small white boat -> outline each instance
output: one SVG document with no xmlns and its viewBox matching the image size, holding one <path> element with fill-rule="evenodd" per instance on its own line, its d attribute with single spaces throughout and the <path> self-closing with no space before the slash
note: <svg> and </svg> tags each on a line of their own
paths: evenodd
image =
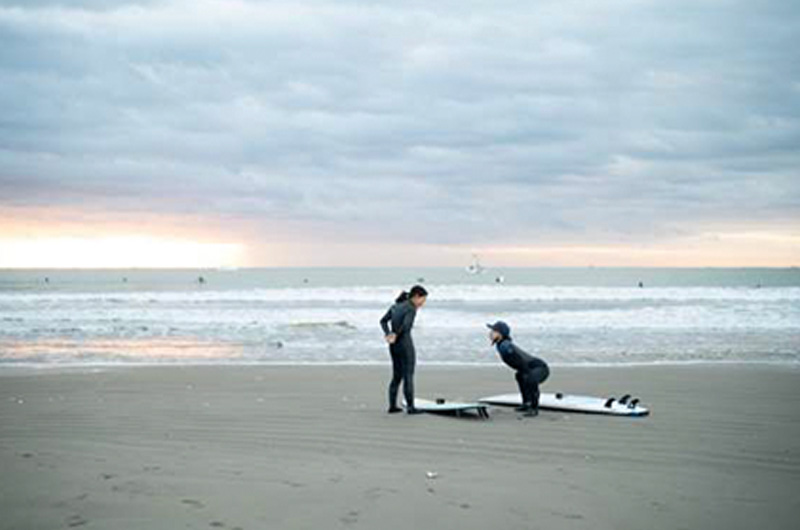
<svg viewBox="0 0 800 530">
<path fill-rule="evenodd" d="M 466 267 L 466 272 L 473 275 L 482 274 L 487 270 L 481 265 L 479 258 L 477 254 L 473 254 L 473 260 L 471 264 Z"/>
</svg>

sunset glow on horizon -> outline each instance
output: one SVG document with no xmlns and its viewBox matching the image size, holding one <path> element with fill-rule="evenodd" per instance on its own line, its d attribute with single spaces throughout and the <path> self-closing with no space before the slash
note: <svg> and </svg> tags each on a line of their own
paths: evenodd
<svg viewBox="0 0 800 530">
<path fill-rule="evenodd" d="M 203 242 L 146 236 L 74 237 L 39 238 L 29 239 L 5 239 L 0 236 L 0 268 L 209 268 L 241 265 L 244 250 L 240 244 Z"/>
<path fill-rule="evenodd" d="M 116 268 L 183 268 L 327 266 L 441 266 L 462 267 L 474 252 L 479 254 L 486 265 L 494 267 L 558 266 L 571 267 L 791 267 L 800 264 L 800 236 L 788 234 L 750 233 L 707 234 L 691 238 L 648 245 L 602 244 L 545 244 L 525 246 L 506 245 L 464 246 L 407 245 L 400 249 L 384 243 L 371 245 L 303 242 L 268 245 L 258 241 L 202 241 L 178 237 L 143 235 L 119 235 L 75 237 L 57 236 L 24 238 L 4 237 L 0 234 L 0 269 L 72 268 L 91 269 Z"/>
</svg>

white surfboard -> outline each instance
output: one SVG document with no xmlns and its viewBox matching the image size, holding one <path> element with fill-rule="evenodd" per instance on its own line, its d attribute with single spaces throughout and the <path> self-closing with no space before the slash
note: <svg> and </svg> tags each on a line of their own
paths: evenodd
<svg viewBox="0 0 800 530">
<path fill-rule="evenodd" d="M 434 401 L 421 398 L 414 398 L 415 408 L 422 412 L 431 413 L 453 414 L 459 416 L 465 413 L 474 414 L 482 418 L 488 418 L 489 416 L 487 404 L 478 402 L 469 402 L 447 401 L 442 399 L 438 399 Z"/>
<path fill-rule="evenodd" d="M 639 399 L 632 399 L 630 395 L 625 395 L 617 399 L 612 397 L 604 398 L 556 393 L 541 393 L 539 405 L 541 409 L 622 416 L 645 416 L 649 414 L 649 410 L 639 404 Z M 520 406 L 522 402 L 521 395 L 517 393 L 485 397 L 478 401 L 482 403 L 501 406 Z"/>
</svg>

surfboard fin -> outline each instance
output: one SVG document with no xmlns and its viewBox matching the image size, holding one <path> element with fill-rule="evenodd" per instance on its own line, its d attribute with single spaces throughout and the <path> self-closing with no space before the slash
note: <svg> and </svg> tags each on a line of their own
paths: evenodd
<svg viewBox="0 0 800 530">
<path fill-rule="evenodd" d="M 639 398 L 634 398 L 628 405 L 628 407 L 632 409 L 636 407 L 640 401 Z"/>
<path fill-rule="evenodd" d="M 630 394 L 626 394 L 621 398 L 619 399 L 619 403 L 623 405 L 626 405 L 631 396 Z"/>
<path fill-rule="evenodd" d="M 617 399 L 613 397 L 611 397 L 605 402 L 604 407 L 607 408 L 611 408 L 612 404 Z"/>
</svg>

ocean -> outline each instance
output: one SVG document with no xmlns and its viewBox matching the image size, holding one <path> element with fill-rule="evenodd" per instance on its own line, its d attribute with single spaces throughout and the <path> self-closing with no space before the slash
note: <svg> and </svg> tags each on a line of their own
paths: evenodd
<svg viewBox="0 0 800 530">
<path fill-rule="evenodd" d="M 800 363 L 800 269 L 509 268 L 469 274 L 463 269 L 315 268 L 227 270 L 0 270 L 0 366 L 63 366 L 174 363 L 385 364 L 389 358 L 378 321 L 400 291 L 420 281 L 431 292 L 427 304 L 418 315 L 414 335 L 420 364 L 497 364 L 497 357 L 488 343 L 485 323 L 503 318 L 511 325 L 517 343 L 553 364 L 638 364 L 708 362 Z"/>
</svg>

